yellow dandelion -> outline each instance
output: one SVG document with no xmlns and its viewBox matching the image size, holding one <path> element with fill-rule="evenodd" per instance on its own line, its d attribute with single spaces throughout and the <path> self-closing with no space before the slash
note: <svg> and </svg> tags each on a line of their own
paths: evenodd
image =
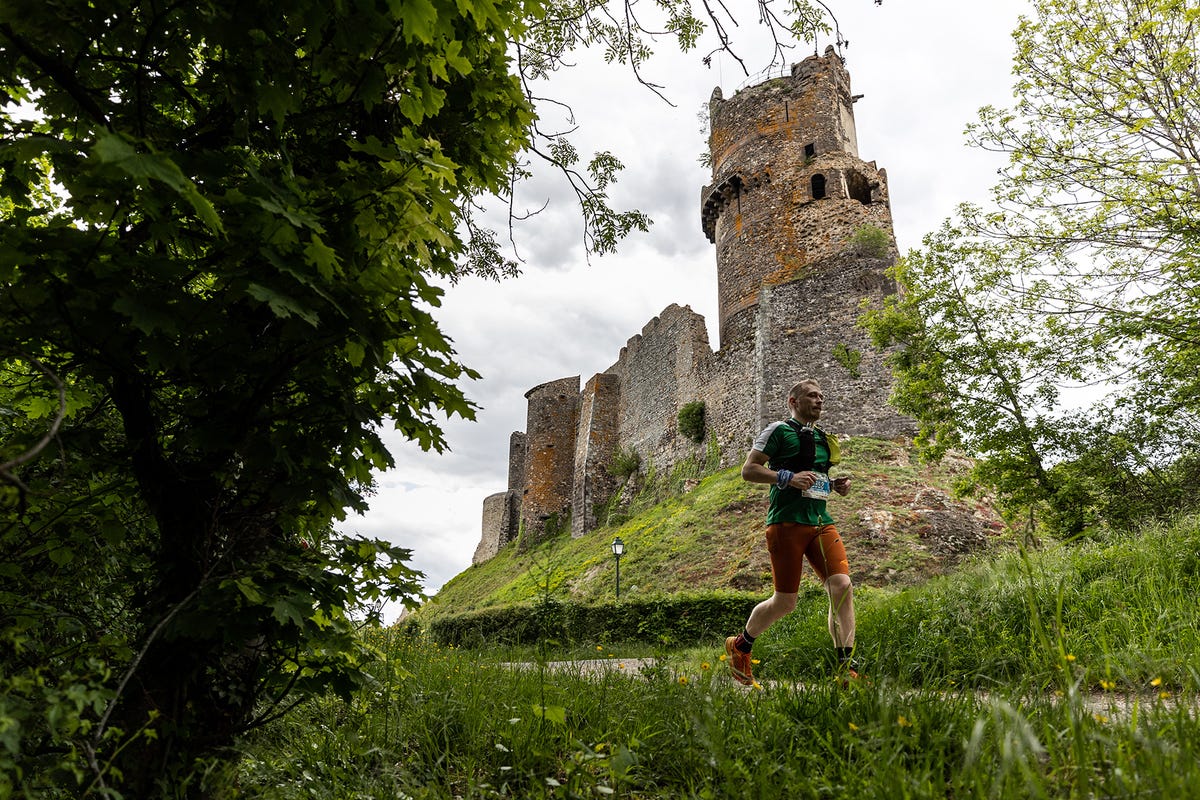
<svg viewBox="0 0 1200 800">
<path fill-rule="evenodd" d="M 763 690 L 763 686 L 755 680 L 751 684 L 754 689 L 759 690 Z"/>
<path fill-rule="evenodd" d="M 623 663 L 619 663 L 618 666 L 619 669 L 625 669 L 625 664 Z"/>
<path fill-rule="evenodd" d="M 1158 697 L 1160 700 L 1165 700 L 1171 698 L 1171 692 L 1163 690 L 1159 692 Z"/>
<path fill-rule="evenodd" d="M 1101 680 L 1100 683 L 1101 688 L 1106 691 L 1110 691 L 1115 688 L 1115 684 L 1113 681 L 1105 680 Z"/>
<path fill-rule="evenodd" d="M 761 663 L 759 659 L 751 659 L 751 663 L 755 665 L 759 664 Z"/>
<path fill-rule="evenodd" d="M 1077 659 L 1076 658 L 1073 654 L 1067 654 L 1065 657 L 1068 662 L 1073 662 Z"/>
<path fill-rule="evenodd" d="M 608 657 L 610 658 L 614 657 L 614 654 L 612 653 L 608 653 Z"/>
<path fill-rule="evenodd" d="M 685 686 L 688 684 L 688 678 L 684 675 L 679 675 L 678 680 L 679 684 Z"/>
<path fill-rule="evenodd" d="M 900 715 L 897 720 L 897 724 L 901 727 L 911 727 L 912 723 L 904 716 Z"/>
<path fill-rule="evenodd" d="M 727 660 L 727 655 L 722 653 L 719 657 L 719 661 L 724 662 Z"/>
<path fill-rule="evenodd" d="M 599 645 L 597 645 L 596 648 L 597 651 L 603 651 L 603 646 Z"/>
<path fill-rule="evenodd" d="M 1161 686 L 1162 682 L 1161 677 L 1156 677 L 1150 682 L 1150 686 L 1157 687 Z"/>
<path fill-rule="evenodd" d="M 701 666 L 700 664 L 701 669 L 705 671 L 710 670 L 711 666 L 709 662 L 702 662 Z"/>
<path fill-rule="evenodd" d="M 849 722 L 848 725 L 850 730 L 853 731 L 858 731 L 859 727 L 852 722 Z"/>
<path fill-rule="evenodd" d="M 1098 713 L 1093 714 L 1093 716 L 1096 721 L 1102 724 L 1108 722 L 1108 717 L 1105 716 Z"/>
</svg>

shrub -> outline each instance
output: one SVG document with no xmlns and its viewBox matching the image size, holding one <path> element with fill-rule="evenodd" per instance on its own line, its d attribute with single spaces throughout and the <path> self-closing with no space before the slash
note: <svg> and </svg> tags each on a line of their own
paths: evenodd
<svg viewBox="0 0 1200 800">
<path fill-rule="evenodd" d="M 694 401 L 688 403 L 681 408 L 678 414 L 678 426 L 680 433 L 696 443 L 704 442 L 705 424 L 705 403 L 701 401 Z"/>
<path fill-rule="evenodd" d="M 528 604 L 486 609 L 439 617 L 428 622 L 425 632 L 429 638 L 442 645 L 477 646 L 485 644 L 533 645 L 548 636 L 565 643 L 595 641 L 640 641 L 652 643 L 695 644 L 709 641 L 727 631 L 740 629 L 753 606 L 762 598 L 758 594 L 719 591 L 711 593 L 637 597 L 633 599 L 595 604 L 569 604 L 550 599 Z"/>
<path fill-rule="evenodd" d="M 637 472 L 641 464 L 641 456 L 633 449 L 618 448 L 613 454 L 606 471 L 613 477 L 623 481 Z"/>
<path fill-rule="evenodd" d="M 850 237 L 850 246 L 860 255 L 875 258 L 883 258 L 887 256 L 890 246 L 890 240 L 887 232 L 870 224 L 859 227 Z"/>
</svg>

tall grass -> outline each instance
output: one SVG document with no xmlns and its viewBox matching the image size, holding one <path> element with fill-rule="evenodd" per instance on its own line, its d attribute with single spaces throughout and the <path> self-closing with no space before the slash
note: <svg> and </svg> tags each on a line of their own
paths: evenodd
<svg viewBox="0 0 1200 800">
<path fill-rule="evenodd" d="M 874 671 L 910 686 L 1022 686 L 1028 690 L 1065 689 L 1074 683 L 1095 688 L 1102 683 L 1142 689 L 1156 678 L 1176 684 L 1187 682 L 1200 651 L 1197 599 L 1200 595 L 1200 521 L 1190 518 L 1169 529 L 1156 527 L 1137 537 L 1036 552 L 1016 552 L 896 594 L 857 590 L 858 654 Z M 814 583 L 807 583 L 800 610 L 761 637 L 755 647 L 771 678 L 809 679 L 829 670 L 830 649 L 825 618 L 826 600 Z"/>
<path fill-rule="evenodd" d="M 1058 798 L 1194 796 L 1200 784 L 1200 725 L 1196 711 L 1198 645 L 1194 604 L 1200 573 L 1200 525 L 1193 521 L 1130 541 L 1015 557 L 898 594 L 864 593 L 859 599 L 861 647 L 869 660 L 874 681 L 844 688 L 832 680 L 821 655 L 829 650 L 819 598 L 758 641 L 764 690 L 738 688 L 724 675 L 717 644 L 638 669 L 617 657 L 601 672 L 550 670 L 550 647 L 523 669 L 501 663 L 513 654 L 442 649 L 386 631 L 371 632 L 379 653 L 376 686 L 347 703 L 332 699 L 312 703 L 247 743 L 238 791 L 262 798 L 827 798 Z"/>
</svg>

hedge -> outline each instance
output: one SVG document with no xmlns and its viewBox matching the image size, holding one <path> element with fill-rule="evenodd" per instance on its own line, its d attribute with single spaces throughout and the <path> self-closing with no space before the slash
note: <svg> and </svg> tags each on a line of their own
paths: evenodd
<svg viewBox="0 0 1200 800">
<path fill-rule="evenodd" d="M 554 598 L 545 598 L 534 604 L 514 605 L 439 616 L 426 622 L 411 621 L 423 628 L 425 635 L 440 644 L 467 647 L 495 644 L 534 644 L 544 639 L 554 639 L 565 644 L 577 643 L 638 641 L 659 644 L 684 645 L 705 643 L 721 636 L 740 631 L 754 605 L 764 598 L 760 593 L 714 592 L 701 595 L 685 594 L 640 597 L 628 600 L 587 605 L 564 602 Z"/>
</svg>

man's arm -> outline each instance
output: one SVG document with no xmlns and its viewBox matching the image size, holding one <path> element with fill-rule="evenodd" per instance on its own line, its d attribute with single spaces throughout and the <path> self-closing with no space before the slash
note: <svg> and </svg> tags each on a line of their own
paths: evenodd
<svg viewBox="0 0 1200 800">
<path fill-rule="evenodd" d="M 766 466 L 770 458 L 764 453 L 752 448 L 748 453 L 740 474 L 746 482 L 772 484 L 777 482 L 777 473 Z"/>
<path fill-rule="evenodd" d="M 766 454 L 751 448 L 742 467 L 741 474 L 744 480 L 754 483 L 773 484 L 778 483 L 778 473 L 767 466 L 769 458 Z M 806 471 L 794 474 L 788 485 L 803 491 L 811 487 L 817 481 L 816 473 Z"/>
</svg>

